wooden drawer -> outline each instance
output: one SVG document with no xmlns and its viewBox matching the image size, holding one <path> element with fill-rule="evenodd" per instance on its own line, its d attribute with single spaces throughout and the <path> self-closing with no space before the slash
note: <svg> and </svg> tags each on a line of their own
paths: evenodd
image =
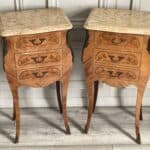
<svg viewBox="0 0 150 150">
<path fill-rule="evenodd" d="M 95 52 L 94 59 L 95 63 L 101 64 L 114 65 L 130 66 L 133 67 L 139 67 L 141 63 L 141 55 L 143 54 L 139 53 L 125 52 L 119 52 L 121 53 L 117 52 L 119 53 L 113 51 L 107 50 L 96 49 Z"/>
<path fill-rule="evenodd" d="M 30 51 L 37 50 L 39 51 L 47 49 L 47 50 L 56 49 L 60 47 L 61 45 L 61 32 L 52 32 L 48 33 L 45 33 L 32 35 L 18 36 L 15 37 L 14 48 L 19 52 Z"/>
<path fill-rule="evenodd" d="M 41 65 L 43 66 L 47 65 L 46 66 L 60 65 L 61 64 L 62 56 L 62 50 L 55 50 L 57 51 L 53 50 L 55 51 L 49 51 L 51 52 L 44 51 L 41 53 L 19 53 L 15 54 L 16 66 L 17 67 L 28 67 L 41 66 Z"/>
<path fill-rule="evenodd" d="M 25 69 L 17 70 L 17 77 L 18 81 L 25 81 L 28 85 L 28 83 L 32 85 L 32 83 L 35 83 L 39 81 L 43 81 L 42 80 L 47 82 L 47 84 L 49 80 L 51 80 L 55 81 L 56 78 L 56 80 L 59 79 L 61 77 L 62 71 L 61 66 L 53 66 L 51 67 L 42 67 L 29 69 Z M 42 82 L 41 83 L 42 85 Z"/>
<path fill-rule="evenodd" d="M 95 47 L 98 48 L 107 49 L 111 49 L 116 51 L 120 50 L 121 51 L 138 51 L 142 50 L 143 38 L 142 36 L 131 35 L 127 34 L 122 34 L 106 32 L 95 32 Z"/>
<path fill-rule="evenodd" d="M 139 70 L 137 69 L 129 69 L 113 67 L 109 66 L 110 67 L 100 65 L 96 65 L 94 70 L 95 70 L 94 72 L 97 77 L 101 79 L 111 80 L 114 79 L 112 80 L 116 80 L 125 81 L 123 80 L 130 81 L 137 81 L 139 78 Z"/>
</svg>

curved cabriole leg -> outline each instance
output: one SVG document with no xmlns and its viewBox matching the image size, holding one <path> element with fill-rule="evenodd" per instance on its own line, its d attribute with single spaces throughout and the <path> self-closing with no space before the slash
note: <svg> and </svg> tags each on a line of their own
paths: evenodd
<svg viewBox="0 0 150 150">
<path fill-rule="evenodd" d="M 66 133 L 68 134 L 72 134 L 70 132 L 70 128 L 68 124 L 67 108 L 66 106 L 67 102 L 67 93 L 69 81 L 70 73 L 71 75 L 71 70 L 69 70 L 65 75 L 64 73 L 62 80 L 61 79 L 62 85 L 61 89 L 62 103 L 62 111 L 63 115 L 64 123 L 66 129 Z"/>
<path fill-rule="evenodd" d="M 98 92 L 98 87 L 99 83 L 100 82 L 96 81 L 94 83 L 94 99 L 93 112 L 94 113 L 96 105 Z"/>
<path fill-rule="evenodd" d="M 138 87 L 137 94 L 136 109 L 136 118 L 134 119 L 136 119 L 135 123 L 136 133 L 136 139 L 138 144 L 141 144 L 140 127 L 140 123 L 142 108 L 141 110 L 142 106 L 142 101 L 144 93 L 144 92 L 146 85 L 146 84 L 148 80 L 145 82 L 141 83 Z"/>
<path fill-rule="evenodd" d="M 88 99 L 88 111 L 87 122 L 85 128 L 85 133 L 89 133 L 88 132 L 90 125 L 92 115 L 93 111 L 94 101 L 94 81 L 90 80 L 92 81 L 88 80 L 87 81 L 87 85 Z"/>
<path fill-rule="evenodd" d="M 60 81 L 56 81 L 56 90 L 58 103 L 59 107 L 60 113 L 62 113 L 62 105 L 61 100 L 60 87 Z"/>
<path fill-rule="evenodd" d="M 13 115 L 13 119 L 15 119 L 16 123 L 16 132 L 15 143 L 18 143 L 19 139 L 20 129 L 20 115 L 19 102 L 18 91 L 18 87 L 14 84 L 10 84 L 9 83 L 12 94 L 13 98 L 13 104 L 14 106 L 13 111 L 14 109 Z"/>
</svg>

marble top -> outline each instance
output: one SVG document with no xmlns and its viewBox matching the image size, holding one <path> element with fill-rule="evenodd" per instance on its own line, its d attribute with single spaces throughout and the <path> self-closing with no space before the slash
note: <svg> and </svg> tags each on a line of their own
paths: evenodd
<svg viewBox="0 0 150 150">
<path fill-rule="evenodd" d="M 37 9 L 29 10 L 14 12 L 10 12 L 0 13 L 0 35 L 4 37 L 9 36 L 20 35 L 27 34 L 31 34 L 47 32 L 63 30 L 67 30 L 72 28 L 72 25 L 67 17 L 64 13 L 62 9 L 58 8 L 48 8 L 46 9 Z"/>
<path fill-rule="evenodd" d="M 84 23 L 84 28 L 90 30 L 106 31 L 111 32 L 125 33 L 138 34 L 150 35 L 150 12 L 136 11 L 127 10 L 115 9 L 108 9 L 94 8 L 91 12 L 85 24 Z"/>
</svg>

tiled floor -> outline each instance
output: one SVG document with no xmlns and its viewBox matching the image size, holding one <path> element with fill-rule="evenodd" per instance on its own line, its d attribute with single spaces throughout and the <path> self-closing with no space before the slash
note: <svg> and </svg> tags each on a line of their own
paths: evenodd
<svg viewBox="0 0 150 150">
<path fill-rule="evenodd" d="M 141 123 L 141 129 L 142 145 L 140 146 L 135 143 L 135 137 L 134 118 L 135 108 L 123 108 L 101 107 L 97 108 L 93 116 L 90 129 L 87 135 L 83 133 L 84 126 L 86 122 L 87 109 L 78 107 L 80 108 L 69 108 L 68 111 L 69 118 L 71 131 L 72 135 L 66 135 L 64 132 L 64 126 L 62 117 L 56 108 L 44 108 L 22 109 L 21 112 L 21 129 L 20 140 L 19 144 L 13 144 L 13 140 L 15 132 L 15 123 L 11 119 L 12 109 L 0 109 L 0 149 L 6 150 L 13 149 L 21 150 L 28 149 L 34 150 L 35 149 L 39 149 L 43 150 L 48 149 L 59 149 L 63 150 L 86 149 L 86 150 L 90 149 L 94 150 L 98 149 L 105 150 L 129 150 L 129 148 L 135 150 L 150 150 L 150 107 L 143 108 L 143 115 L 144 119 Z"/>
</svg>

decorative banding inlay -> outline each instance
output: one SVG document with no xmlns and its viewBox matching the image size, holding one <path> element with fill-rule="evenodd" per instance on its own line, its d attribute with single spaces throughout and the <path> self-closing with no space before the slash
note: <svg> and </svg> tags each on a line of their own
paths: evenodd
<svg viewBox="0 0 150 150">
<path fill-rule="evenodd" d="M 35 69 L 29 70 L 24 70 L 19 73 L 18 74 L 18 79 L 21 80 L 37 79 L 39 79 L 55 76 L 61 76 L 61 72 L 60 68 L 56 66 L 57 67 L 48 67 Z"/>
<path fill-rule="evenodd" d="M 61 44 L 61 33 L 59 32 L 51 32 L 49 33 L 45 33 L 41 36 L 40 34 L 30 35 L 26 35 L 18 37 L 16 37 L 16 39 L 15 48 L 19 51 L 25 50 L 29 50 L 34 48 L 35 49 L 42 50 L 41 48 L 51 47 L 52 48 L 59 48 Z"/>
<path fill-rule="evenodd" d="M 99 76 L 97 77 L 108 79 L 115 79 L 122 80 L 133 81 L 138 80 L 139 74 L 139 72 L 135 70 L 129 70 L 117 68 L 117 69 L 107 67 L 101 66 L 97 66 L 95 69 L 95 74 Z"/>
<path fill-rule="evenodd" d="M 141 60 L 141 53 L 115 53 L 109 50 L 109 51 L 96 50 L 95 55 L 95 62 L 98 63 L 110 63 L 115 64 L 128 66 L 139 67 Z"/>
<path fill-rule="evenodd" d="M 61 60 L 61 50 L 60 52 L 56 52 L 42 53 L 38 53 L 22 54 L 16 54 L 16 65 L 20 67 L 22 66 L 31 65 L 35 65 L 49 63 L 59 63 Z"/>
<path fill-rule="evenodd" d="M 122 48 L 121 50 L 125 49 L 125 51 L 129 50 L 133 51 L 134 50 L 139 50 L 141 47 L 143 41 L 142 37 L 138 36 L 131 36 L 127 34 L 118 34 L 110 32 L 96 32 L 95 35 L 95 45 L 97 48 L 101 48 L 106 49 L 112 47 L 110 48 L 117 47 L 115 48 L 119 47 L 123 47 Z"/>
</svg>

